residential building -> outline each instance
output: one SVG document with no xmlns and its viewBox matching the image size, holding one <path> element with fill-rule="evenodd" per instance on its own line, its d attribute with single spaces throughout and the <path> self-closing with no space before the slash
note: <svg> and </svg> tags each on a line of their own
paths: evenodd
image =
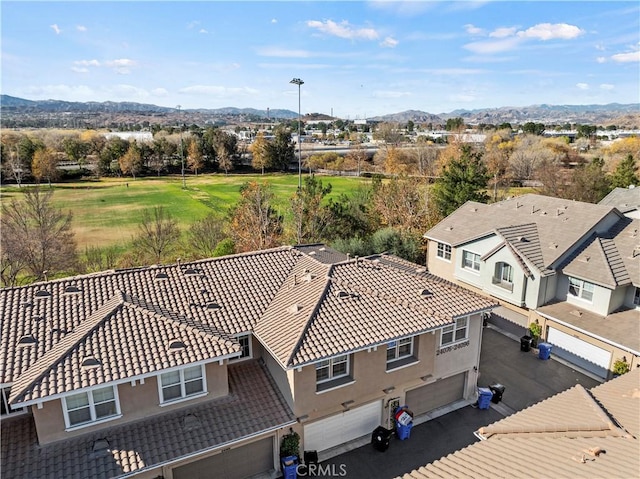
<svg viewBox="0 0 640 479">
<path fill-rule="evenodd" d="M 317 450 L 322 454 L 334 447 L 367 434 L 382 423 L 388 426 L 395 407 L 407 403 L 417 416 L 451 404 L 463 406 L 475 400 L 483 317 L 495 306 L 495 302 L 427 273 L 425 269 L 387 254 L 352 259 L 320 244 L 280 248 L 188 263 L 97 273 L 1 290 L 0 383 L 2 387 L 2 478 L 53 477 L 231 478 L 263 473 L 277 475 L 281 437 L 293 430 L 301 435 L 303 450 Z"/>
<path fill-rule="evenodd" d="M 543 339 L 553 345 L 553 353 L 602 378 L 610 377 L 615 360 L 623 359 L 634 368 L 640 364 L 640 251 L 639 220 L 625 216 L 614 207 L 528 194 L 492 204 L 467 202 L 425 234 L 428 244 L 427 265 L 431 273 L 498 300 L 502 306 L 496 310 L 497 314 L 525 328 L 532 322 L 542 325 Z"/>
<path fill-rule="evenodd" d="M 401 479 L 426 479 L 448 477 L 494 478 L 498 477 L 521 478 L 543 477 L 566 478 L 601 478 L 605 477 L 626 478 L 637 477 L 640 469 L 640 371 L 636 369 L 631 372 L 589 390 L 579 385 L 479 430 L 475 434 L 481 441 L 424 466 L 403 475 Z"/>
<path fill-rule="evenodd" d="M 598 203 L 598 204 L 616 207 L 618 210 L 626 216 L 637 219 L 640 218 L 640 189 L 636 189 L 636 185 L 631 185 L 627 188 L 615 188 Z"/>
</svg>

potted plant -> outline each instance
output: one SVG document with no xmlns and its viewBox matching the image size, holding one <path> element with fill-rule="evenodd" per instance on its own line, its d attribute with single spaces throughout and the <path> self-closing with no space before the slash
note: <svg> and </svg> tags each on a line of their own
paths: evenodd
<svg viewBox="0 0 640 479">
<path fill-rule="evenodd" d="M 618 359 L 616 360 L 613 365 L 613 377 L 617 377 L 630 371 L 630 366 L 626 361 L 626 357 L 622 357 L 624 358 Z"/>
<path fill-rule="evenodd" d="M 296 470 L 299 463 L 300 452 L 299 450 L 300 438 L 299 434 L 294 431 L 290 427 L 290 432 L 282 437 L 280 448 L 280 458 L 282 471 L 284 475 L 284 478 L 296 478 Z"/>
<path fill-rule="evenodd" d="M 536 322 L 529 324 L 529 328 L 531 339 L 532 337 L 531 346 L 533 347 L 537 347 L 538 341 L 541 335 L 542 329 L 542 328 L 540 324 Z"/>
</svg>

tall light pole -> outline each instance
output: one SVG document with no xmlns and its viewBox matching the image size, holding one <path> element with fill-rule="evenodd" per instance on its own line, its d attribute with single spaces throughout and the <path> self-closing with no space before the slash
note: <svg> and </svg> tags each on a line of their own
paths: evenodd
<svg viewBox="0 0 640 479">
<path fill-rule="evenodd" d="M 299 179 L 298 188 L 300 191 L 302 186 L 301 167 L 301 86 L 305 82 L 299 78 L 293 78 L 289 83 L 298 85 L 299 108 L 298 109 L 298 167 Z"/>
<path fill-rule="evenodd" d="M 183 146 L 182 133 L 182 126 L 183 125 L 179 124 L 180 139 L 180 146 L 181 166 L 182 188 L 182 189 L 186 189 L 185 169 L 184 164 Z M 181 105 L 177 105 L 178 112 L 179 116 L 179 123 L 181 118 L 180 113 Z"/>
</svg>

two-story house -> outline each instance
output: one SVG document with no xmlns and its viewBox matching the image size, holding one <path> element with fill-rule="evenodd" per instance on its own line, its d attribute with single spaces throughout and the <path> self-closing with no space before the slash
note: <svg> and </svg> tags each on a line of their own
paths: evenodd
<svg viewBox="0 0 640 479">
<path fill-rule="evenodd" d="M 386 255 L 354 259 L 320 245 L 280 248 L 195 262 L 84 275 L 0 291 L 2 330 L 0 357 L 0 383 L 2 387 L 2 477 L 127 477 L 154 478 L 245 477 L 259 473 L 277 474 L 280 439 L 292 429 L 301 435 L 303 450 L 319 450 L 321 457 L 334 447 L 370 433 L 378 424 L 389 426 L 394 407 L 406 403 L 418 416 L 454 404 L 462 406 L 475 400 L 483 316 L 495 306 L 495 302 L 427 273 L 423 267 Z"/>
<path fill-rule="evenodd" d="M 633 367 L 639 364 L 640 352 L 640 240 L 638 234 L 639 220 L 625 216 L 613 207 L 529 194 L 489 205 L 471 202 L 465 204 L 425 234 L 428 241 L 427 265 L 431 273 L 499 300 L 503 306 L 504 316 L 524 327 L 535 321 L 542 326 L 543 338 L 554 346 L 554 353 L 602 378 L 607 378 L 615 361 L 623 358 Z"/>
</svg>

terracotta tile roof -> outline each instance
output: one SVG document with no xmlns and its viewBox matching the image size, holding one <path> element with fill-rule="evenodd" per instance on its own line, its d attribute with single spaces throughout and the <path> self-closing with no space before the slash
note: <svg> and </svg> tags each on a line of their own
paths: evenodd
<svg viewBox="0 0 640 479">
<path fill-rule="evenodd" d="M 14 479 L 50 478 L 81 479 L 105 479 L 137 472 L 199 452 L 225 446 L 244 438 L 293 424 L 295 419 L 265 367 L 254 360 L 229 366 L 229 382 L 230 392 L 228 396 L 190 407 L 124 425 L 106 429 L 74 439 L 62 441 L 45 446 L 38 446 L 35 426 L 31 417 L 27 416 L 3 421 L 1 451 L 2 477 Z M 106 439 L 108 443 L 108 450 L 97 453 L 92 452 L 94 441 Z"/>
<path fill-rule="evenodd" d="M 13 385 L 10 401 L 15 404 L 111 382 L 151 374 L 163 369 L 234 355 L 240 352 L 240 346 L 223 332 L 215 331 L 208 325 L 203 325 L 132 297 L 117 292 L 107 303 L 65 336 L 23 373 Z M 169 347 L 172 341 L 180 341 L 186 347 L 173 350 Z M 95 359 L 94 366 L 86 367 L 87 358 Z"/>
<path fill-rule="evenodd" d="M 369 259 L 365 258 L 337 264 L 324 268 L 310 269 L 313 278 L 308 282 L 288 278 L 273 304 L 255 328 L 255 334 L 273 353 L 284 367 L 294 367 L 320 360 L 324 358 L 386 343 L 394 339 L 417 334 L 451 324 L 457 317 L 491 309 L 497 303 L 427 273 L 417 265 L 386 255 L 377 255 Z M 297 304 L 300 310 L 295 312 L 289 308 Z M 299 268 L 292 274 L 298 279 Z"/>
<path fill-rule="evenodd" d="M 581 386 L 577 386 L 484 428 L 479 431 L 486 439 L 404 475 L 401 479 L 420 479 L 449 477 L 486 478 L 506 477 L 521 478 L 543 477 L 566 478 L 600 478 L 607 477 L 626 478 L 637 477 L 640 470 L 640 443 L 638 434 L 640 423 L 640 368 L 597 387 L 588 392 Z"/>
<path fill-rule="evenodd" d="M 606 216 L 613 213 L 622 216 L 613 207 L 572 201 L 532 194 L 528 194 L 489 205 L 475 202 L 467 202 L 425 234 L 426 238 L 446 243 L 456 247 L 475 240 L 495 233 L 496 229 L 508 227 L 516 229 L 526 227 L 532 230 L 531 224 L 536 224 L 537 240 L 532 236 L 530 243 L 518 250 L 533 264 L 539 269 L 551 268 L 565 253 Z"/>
<path fill-rule="evenodd" d="M 536 308 L 536 311 L 546 316 L 560 320 L 582 330 L 588 331 L 592 334 L 612 343 L 628 349 L 640 356 L 640 322 L 638 318 L 639 312 L 635 309 L 624 309 L 610 314 L 606 316 L 602 316 L 567 302 L 557 302 Z"/>
</svg>

